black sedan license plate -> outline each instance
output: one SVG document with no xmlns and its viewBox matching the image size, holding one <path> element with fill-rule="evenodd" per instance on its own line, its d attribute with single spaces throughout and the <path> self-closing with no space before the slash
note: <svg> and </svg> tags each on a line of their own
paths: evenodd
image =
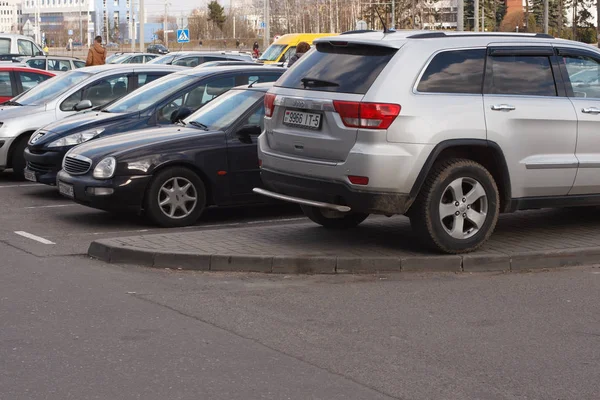
<svg viewBox="0 0 600 400">
<path fill-rule="evenodd" d="M 26 180 L 33 182 L 37 182 L 37 179 L 35 173 L 32 171 L 25 169 L 24 172 L 24 176 Z"/>
<path fill-rule="evenodd" d="M 321 115 L 316 113 L 310 113 L 299 111 L 290 110 L 286 110 L 284 116 L 283 123 L 287 125 L 300 127 L 310 129 L 319 129 L 321 122 Z"/>
<path fill-rule="evenodd" d="M 58 187 L 60 193 L 68 197 L 73 198 L 74 198 L 74 193 L 73 186 L 62 182 L 59 182 Z"/>
</svg>

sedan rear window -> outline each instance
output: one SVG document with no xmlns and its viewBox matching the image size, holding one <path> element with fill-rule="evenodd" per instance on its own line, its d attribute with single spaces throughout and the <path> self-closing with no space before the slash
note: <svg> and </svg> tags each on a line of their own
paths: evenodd
<svg viewBox="0 0 600 400">
<path fill-rule="evenodd" d="M 378 46 L 351 44 L 344 46 L 334 46 L 329 43 L 318 43 L 315 50 L 307 53 L 277 82 L 276 86 L 288 88 L 335 92 L 365 94 L 394 55 L 397 49 Z"/>
</svg>

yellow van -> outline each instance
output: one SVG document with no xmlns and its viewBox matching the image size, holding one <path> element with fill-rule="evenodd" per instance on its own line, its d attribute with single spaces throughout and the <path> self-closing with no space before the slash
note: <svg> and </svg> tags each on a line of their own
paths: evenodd
<svg viewBox="0 0 600 400">
<path fill-rule="evenodd" d="M 318 38 L 339 35 L 336 33 L 320 33 L 316 34 L 302 33 L 296 34 L 285 34 L 278 39 L 266 49 L 258 60 L 261 63 L 267 64 L 286 63 L 295 53 L 297 44 L 303 41 L 312 45 L 314 40 Z"/>
</svg>

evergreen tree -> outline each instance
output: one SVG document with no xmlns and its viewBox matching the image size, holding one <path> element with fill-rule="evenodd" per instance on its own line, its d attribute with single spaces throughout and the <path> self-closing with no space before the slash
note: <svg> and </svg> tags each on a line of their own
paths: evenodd
<svg viewBox="0 0 600 400">
<path fill-rule="evenodd" d="M 226 20 L 226 17 L 224 12 L 224 8 L 216 0 L 212 0 L 208 5 L 208 20 L 214 23 L 218 28 L 222 30 Z"/>
</svg>

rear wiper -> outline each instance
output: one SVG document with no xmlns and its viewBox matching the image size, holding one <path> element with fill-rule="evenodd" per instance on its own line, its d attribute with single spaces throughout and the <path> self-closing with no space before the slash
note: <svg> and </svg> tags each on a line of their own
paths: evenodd
<svg viewBox="0 0 600 400">
<path fill-rule="evenodd" d="M 302 78 L 301 81 L 306 89 L 307 86 L 308 87 L 338 87 L 339 85 L 340 84 L 334 82 L 311 78 L 305 77 L 307 78 Z"/>
<path fill-rule="evenodd" d="M 21 106 L 23 105 L 15 101 L 10 100 L 8 101 L 7 101 L 3 103 L 2 104 L 2 105 L 15 106 Z"/>
<path fill-rule="evenodd" d="M 191 125 L 197 127 L 206 131 L 209 131 L 209 127 L 203 124 L 196 121 L 192 121 L 188 123 Z"/>
</svg>

